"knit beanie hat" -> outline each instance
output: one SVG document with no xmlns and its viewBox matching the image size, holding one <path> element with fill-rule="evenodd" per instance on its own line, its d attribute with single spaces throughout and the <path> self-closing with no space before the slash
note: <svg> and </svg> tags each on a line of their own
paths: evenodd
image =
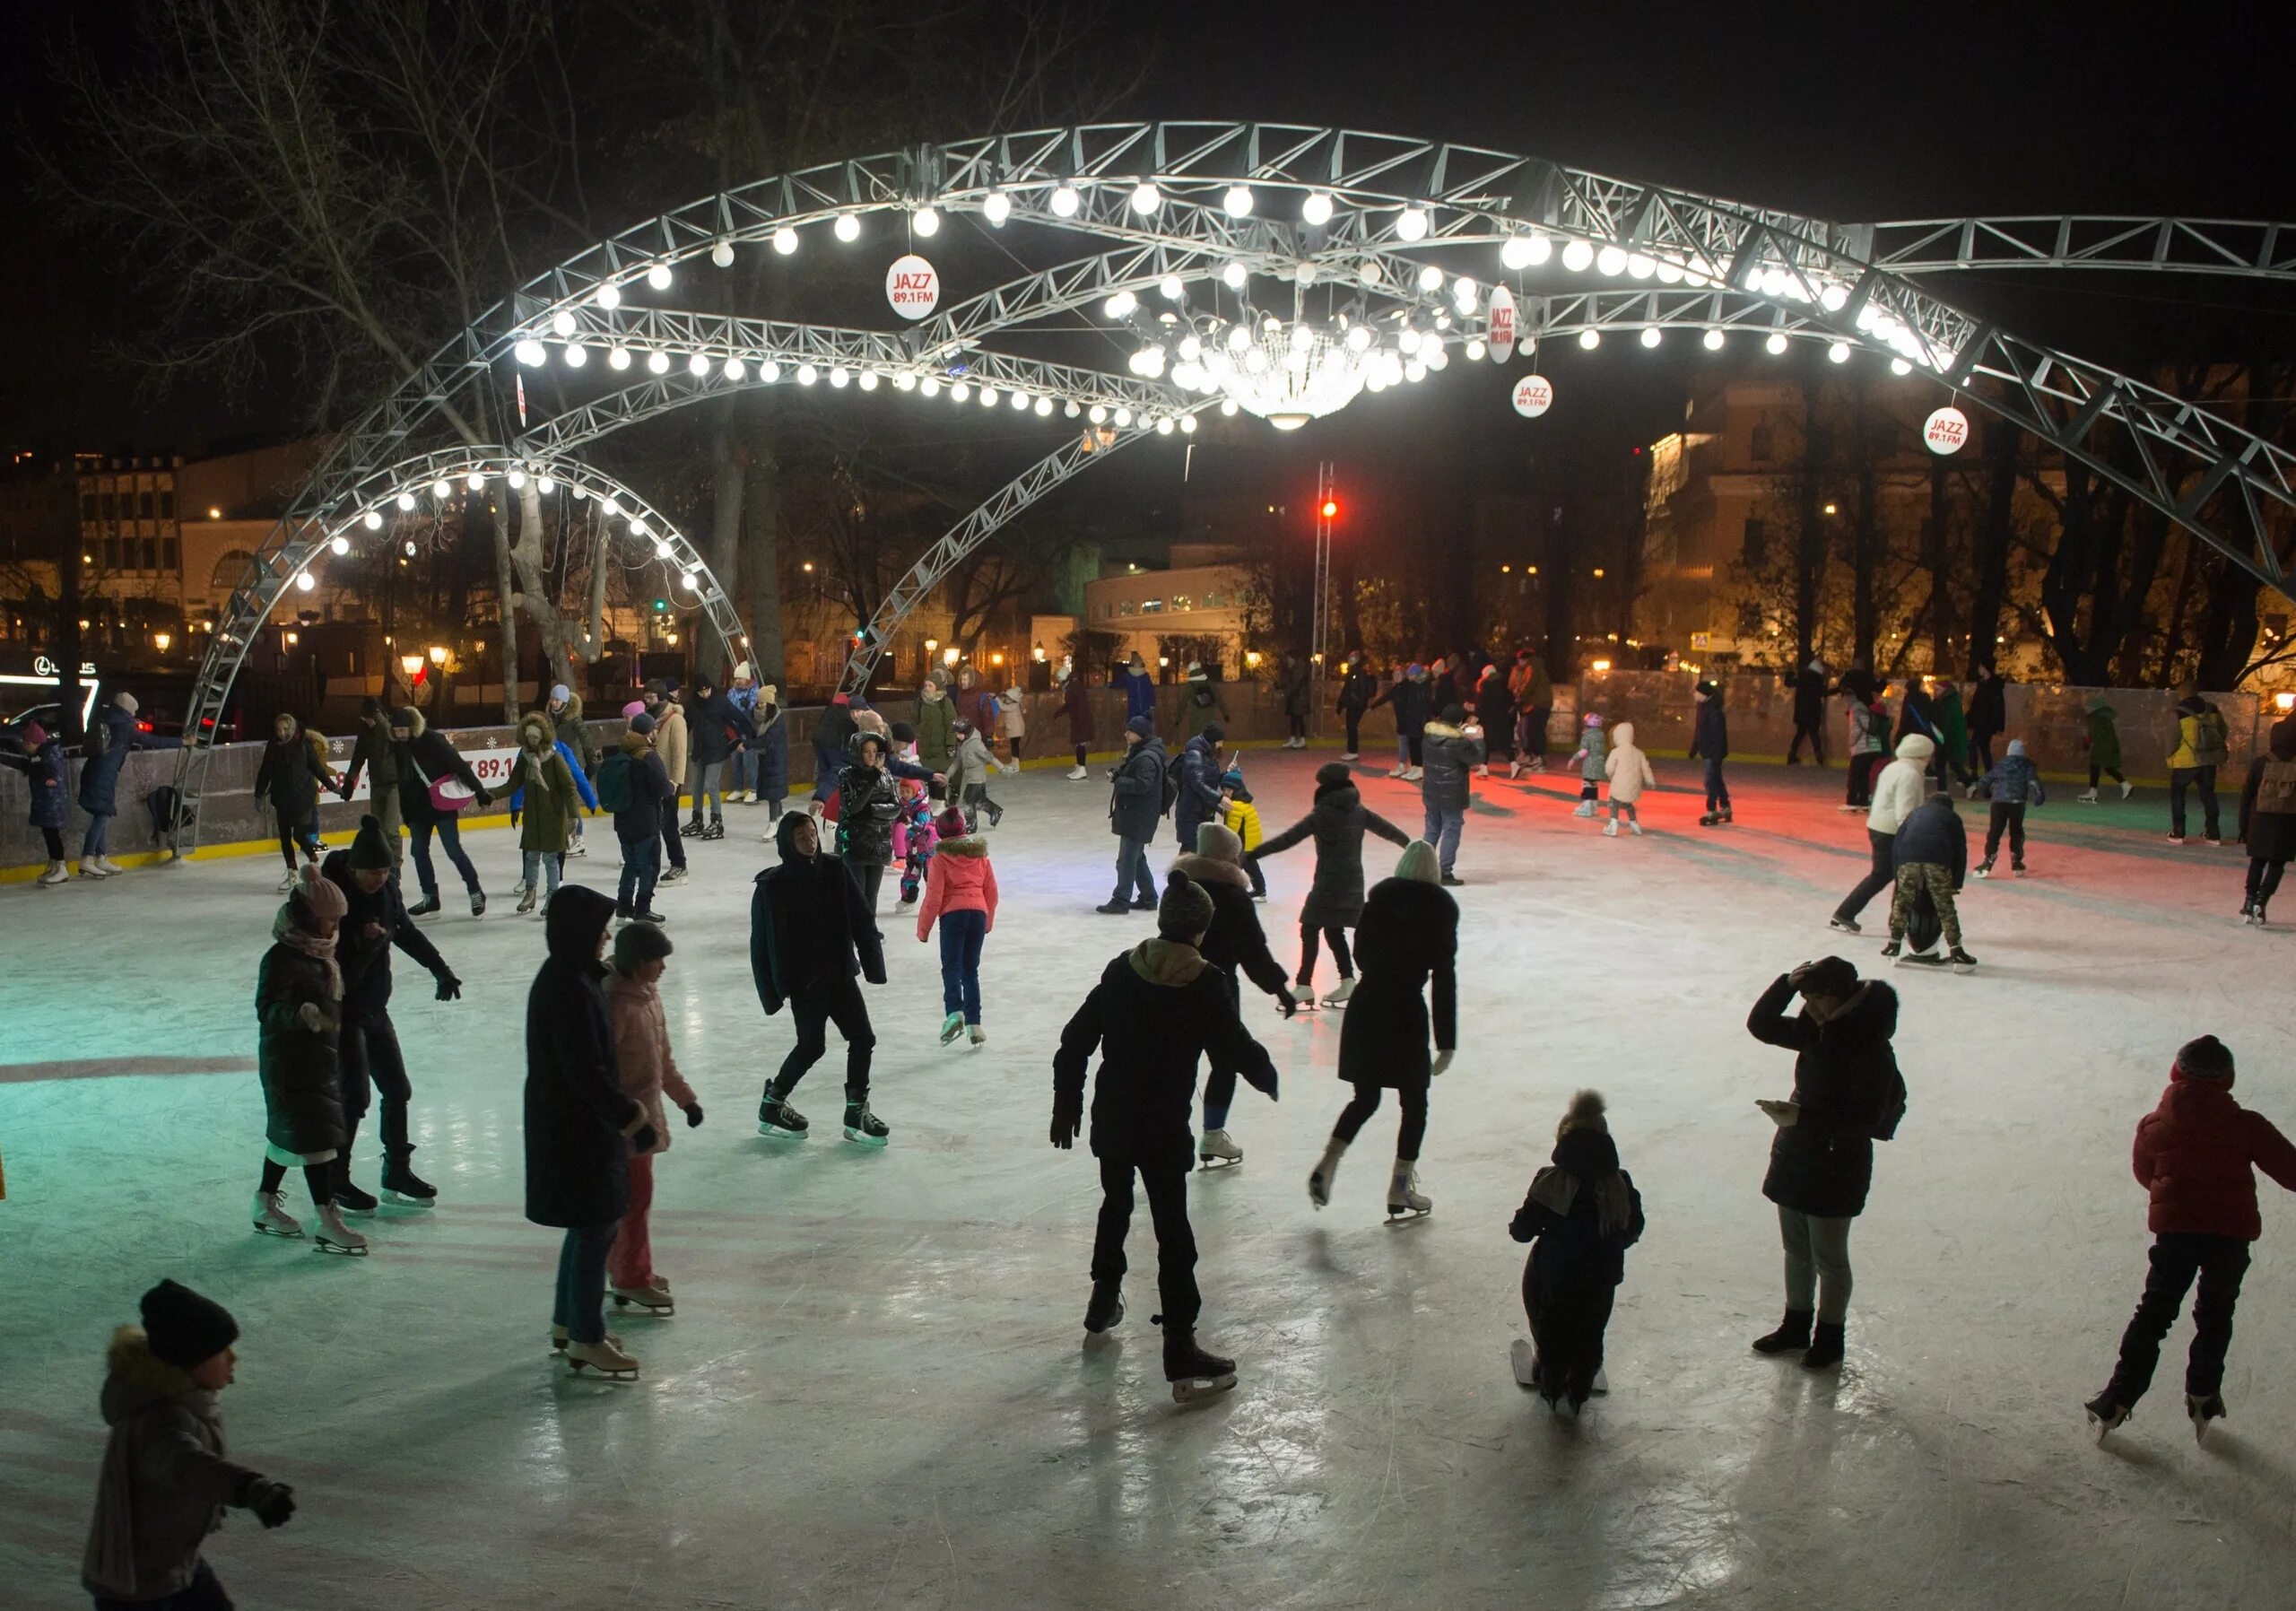
<svg viewBox="0 0 2296 1611">
<path fill-rule="evenodd" d="M 672 943 L 659 925 L 648 922 L 626 923 L 616 934 L 613 948 L 613 963 L 617 971 L 628 976 L 645 962 L 666 958 L 674 952 Z"/>
<path fill-rule="evenodd" d="M 420 711 L 411 705 L 393 710 L 390 718 L 390 726 L 395 728 L 404 727 L 413 730 L 422 725 Z"/>
<path fill-rule="evenodd" d="M 36 719 L 27 718 L 22 722 L 21 730 L 23 740 L 28 748 L 36 751 L 44 746 L 48 736 L 45 728 Z"/>
<path fill-rule="evenodd" d="M 633 719 L 647 710 L 643 700 L 634 700 L 625 704 L 621 712 L 625 719 Z"/>
<path fill-rule="evenodd" d="M 563 684 L 552 684 L 550 692 L 550 702 L 555 704 L 564 704 L 570 702 L 571 696 L 570 688 Z"/>
<path fill-rule="evenodd" d="M 1464 722 L 1465 716 L 1465 711 L 1463 704 L 1453 702 L 1445 706 L 1440 718 L 1446 724 L 1457 726 Z"/>
<path fill-rule="evenodd" d="M 305 864 L 290 897 L 290 904 L 295 910 L 294 920 L 299 927 L 311 928 L 314 923 L 330 921 L 339 924 L 348 913 L 348 901 L 339 886 L 321 875 L 310 864 Z"/>
<path fill-rule="evenodd" d="M 963 837 L 970 832 L 961 811 L 954 807 L 946 808 L 933 820 L 936 835 L 943 840 L 952 840 Z"/>
<path fill-rule="evenodd" d="M 1600 728 L 1604 724 L 1604 718 L 1598 712 L 1588 712 L 1584 718 L 1584 726 L 1588 728 Z"/>
<path fill-rule="evenodd" d="M 1131 718 L 1126 724 L 1126 731 L 1139 735 L 1144 738 L 1153 736 L 1154 726 L 1152 718 L 1145 713 Z"/>
<path fill-rule="evenodd" d="M 1216 746 L 1223 743 L 1226 736 L 1224 727 L 1221 723 L 1214 721 L 1206 724 L 1202 730 L 1202 736 Z"/>
<path fill-rule="evenodd" d="M 1222 824 L 1207 821 L 1198 825 L 1196 839 L 1195 853 L 1206 858 L 1232 865 L 1240 865 L 1242 844 L 1239 835 Z"/>
<path fill-rule="evenodd" d="M 171 1279 L 164 1279 L 143 1294 L 139 1306 L 151 1354 L 164 1363 L 187 1371 L 199 1365 L 230 1347 L 240 1333 L 235 1319 L 222 1306 Z"/>
<path fill-rule="evenodd" d="M 1398 861 L 1396 877 L 1429 884 L 1439 884 L 1440 879 L 1439 858 L 1432 845 L 1422 840 L 1415 840 L 1407 845 Z"/>
<path fill-rule="evenodd" d="M 1315 780 L 1319 789 L 1334 788 L 1352 785 L 1354 779 L 1352 769 L 1344 762 L 1331 762 L 1319 766 L 1315 775 Z"/>
<path fill-rule="evenodd" d="M 1157 922 L 1160 937 L 1193 942 L 1207 931 L 1213 918 L 1213 902 L 1208 893 L 1184 874 L 1175 871 L 1169 875 L 1166 887 L 1158 907 Z"/>
<path fill-rule="evenodd" d="M 2022 740 L 2013 739 L 2008 743 L 2006 753 L 2009 756 L 2024 757 L 2027 753 L 2026 745 Z"/>
<path fill-rule="evenodd" d="M 348 854 L 348 864 L 352 870 L 389 869 L 395 863 L 378 817 L 364 814 Z"/>
<path fill-rule="evenodd" d="M 629 718 L 629 730 L 642 735 L 654 732 L 657 725 L 654 718 L 641 709 Z"/>
<path fill-rule="evenodd" d="M 138 713 L 139 702 L 132 692 L 123 690 L 114 695 L 113 703 L 120 709 L 132 715 Z"/>
<path fill-rule="evenodd" d="M 2231 1080 L 2234 1073 L 2234 1060 L 2231 1052 L 2214 1035 L 2205 1035 L 2180 1047 L 2176 1057 L 2175 1072 L 2187 1079 Z"/>
<path fill-rule="evenodd" d="M 736 681 L 755 681 L 752 664 L 746 660 L 735 665 L 731 676 Z"/>
</svg>

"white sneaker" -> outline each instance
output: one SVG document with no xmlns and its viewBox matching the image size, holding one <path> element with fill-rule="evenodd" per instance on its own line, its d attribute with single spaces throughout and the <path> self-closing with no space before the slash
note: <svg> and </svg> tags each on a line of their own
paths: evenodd
<svg viewBox="0 0 2296 1611">
<path fill-rule="evenodd" d="M 2097 788 L 2092 788 L 2077 797 L 2077 803 L 2099 804 L 2099 794 Z"/>
<path fill-rule="evenodd" d="M 1614 819 L 1606 823 L 1602 832 L 1607 837 L 1616 837 L 1618 833 L 1618 824 Z"/>
<path fill-rule="evenodd" d="M 2134 784 L 2125 779 L 2119 783 L 2121 797 L 2125 802 L 2133 793 Z"/>
<path fill-rule="evenodd" d="M 1399 765 L 1387 774 L 1390 779 L 1405 779 L 1408 774 L 1408 768 Z"/>
<path fill-rule="evenodd" d="M 78 865 L 78 875 L 84 878 L 101 880 L 108 875 L 97 858 L 83 857 Z"/>
<path fill-rule="evenodd" d="M 57 861 L 48 864 L 45 871 L 36 882 L 42 885 L 55 885 L 68 882 L 71 875 L 65 863 Z"/>
<path fill-rule="evenodd" d="M 1404 780 L 1410 781 L 1423 781 L 1424 774 L 1423 768 L 1419 766 L 1413 766 L 1404 775 Z"/>
<path fill-rule="evenodd" d="M 275 887 L 275 893 L 285 894 L 291 893 L 295 887 L 299 876 L 294 871 L 289 871 Z"/>
<path fill-rule="evenodd" d="M 1082 765 L 1073 766 L 1065 775 L 1068 780 L 1085 780 L 1089 778 L 1088 769 Z"/>
</svg>

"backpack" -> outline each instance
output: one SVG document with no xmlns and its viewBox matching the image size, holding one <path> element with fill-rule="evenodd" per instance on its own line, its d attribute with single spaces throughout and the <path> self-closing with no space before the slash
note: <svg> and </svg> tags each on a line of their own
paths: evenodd
<svg viewBox="0 0 2296 1611">
<path fill-rule="evenodd" d="M 2261 771 L 2254 805 L 2255 811 L 2283 814 L 2296 814 L 2296 761 L 2274 760 L 2266 761 Z"/>
<path fill-rule="evenodd" d="M 2195 718 L 2195 738 L 2193 746 L 2196 764 L 2201 766 L 2219 766 L 2230 759 L 2228 727 L 2221 712 L 2212 706 Z"/>
<path fill-rule="evenodd" d="M 1909 910 L 1905 944 L 1908 950 L 1916 953 L 1926 952 L 1935 946 L 1942 937 L 1942 922 L 1930 893 L 1926 885 L 1918 890 Z"/>
<path fill-rule="evenodd" d="M 100 758 L 109 748 L 110 727 L 109 720 L 100 718 L 84 731 L 83 748 L 84 756 L 89 759 Z"/>
<path fill-rule="evenodd" d="M 1168 762 L 1162 766 L 1160 776 L 1161 788 L 1160 815 L 1169 815 L 1174 811 L 1179 797 L 1180 784 L 1175 765 Z"/>
<path fill-rule="evenodd" d="M 594 782 L 594 789 L 601 808 L 617 814 L 629 809 L 633 802 L 633 761 L 628 753 L 617 748 L 602 761 Z"/>
<path fill-rule="evenodd" d="M 1885 1142 L 1892 1139 L 1908 1109 L 1909 1094 L 1901 1072 L 1896 1067 L 1892 1058 L 1890 1093 L 1882 1114 L 1872 1133 L 1872 1139 Z"/>
</svg>

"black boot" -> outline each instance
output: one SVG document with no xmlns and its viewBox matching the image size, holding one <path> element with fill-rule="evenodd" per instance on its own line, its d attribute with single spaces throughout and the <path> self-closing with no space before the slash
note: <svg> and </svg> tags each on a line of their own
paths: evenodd
<svg viewBox="0 0 2296 1611">
<path fill-rule="evenodd" d="M 1232 1389 L 1236 1382 L 1234 1360 L 1210 1354 L 1197 1345 L 1194 1331 L 1166 1328 L 1163 1346 L 1164 1370 L 1177 1401 L 1184 1402 L 1205 1394 Z"/>
<path fill-rule="evenodd" d="M 1843 1324 L 1820 1322 L 1814 1327 L 1810 1345 L 1800 1361 L 1805 1368 L 1814 1370 L 1827 1369 L 1839 1364 L 1844 1357 L 1845 1328 Z"/>
<path fill-rule="evenodd" d="M 384 1200 L 401 1206 L 428 1207 L 435 1206 L 437 1189 L 414 1173 L 411 1167 L 411 1146 L 387 1158 L 380 1179 Z"/>
<path fill-rule="evenodd" d="M 1121 1296 L 1121 1280 L 1094 1281 L 1083 1322 L 1084 1328 L 1088 1332 L 1096 1334 L 1108 1331 L 1121 1321 L 1125 1310 Z"/>
<path fill-rule="evenodd" d="M 1785 1311 L 1784 1319 L 1777 1329 L 1753 1342 L 1752 1345 L 1755 1352 L 1767 1355 L 1773 1355 L 1807 1347 L 1811 1342 L 1813 1311 L 1789 1309 Z"/>
</svg>

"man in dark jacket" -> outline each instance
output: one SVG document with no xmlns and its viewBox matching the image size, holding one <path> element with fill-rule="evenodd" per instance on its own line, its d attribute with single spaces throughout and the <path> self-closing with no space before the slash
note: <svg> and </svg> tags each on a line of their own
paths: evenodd
<svg viewBox="0 0 2296 1611">
<path fill-rule="evenodd" d="M 607 1337 L 603 1314 L 607 1258 L 628 1200 L 630 1149 L 651 1153 L 657 1137 L 643 1104 L 623 1092 L 603 983 L 613 906 L 602 892 L 570 884 L 561 887 L 544 917 L 547 954 L 530 989 L 526 1019 L 526 1077 L 523 1099 L 526 1217 L 532 1223 L 564 1229 L 553 1310 L 552 1341 L 566 1347 L 570 1365 L 621 1377 L 635 1376 L 639 1363 Z"/>
<path fill-rule="evenodd" d="M 1964 950 L 1955 900 L 1964 883 L 1967 862 L 1967 832 L 1949 796 L 1936 795 L 1906 816 L 1894 839 L 1895 892 L 1891 912 L 1891 938 L 1882 954 L 1899 958 L 1916 902 L 1926 893 L 1935 909 L 1948 953 L 1944 958 L 1927 949 L 1902 956 L 1905 962 L 1937 967 L 1949 962 L 1958 974 L 1973 971 L 1976 960 Z"/>
<path fill-rule="evenodd" d="M 1296 1014 L 1299 1004 L 1287 987 L 1285 971 L 1274 957 L 1258 919 L 1238 834 L 1219 823 L 1206 823 L 1198 828 L 1196 851 L 1177 857 L 1172 869 L 1195 882 L 1213 900 L 1213 920 L 1198 947 L 1205 961 L 1228 976 L 1231 997 L 1239 997 L 1241 980 L 1247 978 L 1274 999 L 1287 1020 Z M 1205 1080 L 1204 1093 L 1204 1132 L 1197 1154 L 1206 1167 L 1239 1164 L 1243 1154 L 1226 1130 L 1227 1118 L 1234 1097 L 1239 1070 L 1215 1058 Z"/>
<path fill-rule="evenodd" d="M 450 778 L 458 780 L 482 807 L 491 803 L 491 796 L 445 735 L 429 728 L 420 710 L 404 706 L 393 713 L 390 726 L 395 745 L 400 806 L 410 832 L 422 901 L 409 910 L 412 916 L 422 917 L 440 910 L 439 887 L 430 852 L 434 832 L 449 860 L 462 875 L 474 917 L 483 916 L 487 901 L 475 869 L 459 840 L 458 808 L 443 809 L 433 802 L 430 785 Z"/>
<path fill-rule="evenodd" d="M 1981 666 L 1970 701 L 1966 718 L 1970 754 L 1977 768 L 1989 772 L 1995 764 L 1992 746 L 1995 739 L 2005 729 L 2005 678 L 1990 663 Z"/>
<path fill-rule="evenodd" d="M 1147 861 L 1147 846 L 1155 837 L 1156 824 L 1162 815 L 1165 774 L 1170 762 L 1161 740 L 1154 735 L 1152 714 L 1130 717 L 1126 727 L 1127 751 L 1125 760 L 1108 772 L 1113 783 L 1109 814 L 1112 832 L 1119 838 L 1116 886 L 1109 901 L 1095 910 L 1112 916 L 1135 910 L 1154 910 L 1158 897 Z"/>
<path fill-rule="evenodd" d="M 890 1129 L 870 1110 L 870 1070 L 874 1037 L 857 973 L 874 985 L 887 982 L 882 939 L 857 879 L 841 858 L 822 849 L 811 814 L 790 814 L 776 829 L 780 865 L 758 875 L 752 901 L 750 949 L 753 980 L 761 1006 L 770 1017 L 788 1003 L 795 1022 L 796 1042 L 763 1093 L 760 1110 L 760 1134 L 802 1139 L 809 1122 L 788 1103 L 789 1093 L 826 1050 L 826 1026 L 833 1022 L 848 1043 L 843 1132 L 847 1139 L 869 1145 L 885 1145 Z"/>
<path fill-rule="evenodd" d="M 1430 722 L 1422 734 L 1424 839 L 1438 850 L 1442 884 L 1452 886 L 1463 882 L 1455 876 L 1455 864 L 1471 792 L 1471 772 L 1486 760 L 1485 728 L 1468 724 L 1465 708 L 1456 703 L 1444 710 L 1440 722 Z"/>
<path fill-rule="evenodd" d="M 1224 727 L 1214 720 L 1188 740 L 1180 754 L 1179 789 L 1173 814 L 1178 842 L 1184 850 L 1194 849 L 1196 828 L 1205 822 L 1219 820 L 1222 809 L 1220 782 L 1223 771 L 1219 753 L 1225 736 Z"/>
<path fill-rule="evenodd" d="M 362 701 L 361 722 L 351 761 L 344 774 L 339 792 L 344 801 L 352 799 L 362 773 L 370 779 L 370 810 L 380 824 L 381 834 L 391 853 L 393 876 L 398 875 L 404 852 L 402 834 L 404 821 L 398 786 L 399 766 L 390 713 L 379 697 L 370 695 Z"/>
<path fill-rule="evenodd" d="M 1360 725 L 1364 714 L 1370 707 L 1378 691 L 1377 679 L 1361 650 L 1355 650 L 1349 653 L 1344 679 L 1337 700 L 1337 710 L 1344 723 L 1345 743 L 1341 760 L 1352 762 L 1360 757 Z"/>
<path fill-rule="evenodd" d="M 1387 775 L 1400 779 L 1416 781 L 1423 776 L 1423 732 L 1432 709 L 1428 669 L 1415 661 L 1407 665 L 1396 681 L 1371 700 L 1372 708 L 1392 701 L 1398 738 L 1398 765 Z"/>
<path fill-rule="evenodd" d="M 756 738 L 754 723 L 709 675 L 699 676 L 688 701 L 693 785 L 689 831 L 706 840 L 724 839 L 722 777 L 737 747 Z M 705 795 L 709 802 L 709 822 L 706 827 L 701 824 Z"/>
<path fill-rule="evenodd" d="M 620 801 L 613 808 L 613 823 L 622 858 L 615 914 L 618 918 L 659 923 L 664 920 L 650 903 L 660 874 L 664 816 L 674 819 L 677 786 L 653 747 L 657 726 L 654 717 L 642 711 L 631 718 L 615 751 L 600 764 L 599 788 L 602 802 Z"/>
<path fill-rule="evenodd" d="M 378 1087 L 381 1093 L 384 1163 L 380 1180 L 384 1201 L 427 1208 L 435 1203 L 436 1189 L 412 1171 L 408 1119 L 411 1084 L 388 1008 L 393 985 L 390 952 L 396 945 L 434 977 L 438 1001 L 459 1000 L 461 983 L 408 913 L 393 875 L 391 847 L 377 815 L 365 816 L 350 849 L 329 853 L 321 874 L 344 892 L 349 908 L 340 928 L 338 962 L 344 983 L 338 1056 L 347 1140 L 339 1154 L 335 1200 L 346 1213 L 372 1213 L 377 1200 L 351 1182 L 350 1161 L 357 1128 Z"/>
<path fill-rule="evenodd" d="M 1092 725 L 1091 695 L 1084 678 L 1076 673 L 1072 661 L 1065 661 L 1060 682 L 1063 710 L 1067 721 L 1070 739 L 1074 753 L 1074 764 L 1066 775 L 1069 780 L 1084 780 L 1088 776 L 1086 759 L 1092 738 Z"/>
<path fill-rule="evenodd" d="M 1700 825 L 1726 824 L 1733 821 L 1730 797 L 1722 768 L 1728 753 L 1726 717 L 1718 684 L 1703 678 L 1694 687 L 1695 706 L 1692 738 L 1687 758 L 1703 761 L 1706 811 L 1700 819 Z"/>
<path fill-rule="evenodd" d="M 1795 730 L 1786 760 L 1788 765 L 1799 764 L 1801 745 L 1807 738 L 1815 765 L 1825 765 L 1824 733 L 1826 721 L 1827 668 L 1822 658 L 1814 657 L 1793 678 L 1793 710 Z"/>
<path fill-rule="evenodd" d="M 1776 1354 L 1804 1347 L 1803 1365 L 1815 1370 L 1840 1363 L 1852 1279 L 1848 1247 L 1851 1222 L 1864 1208 L 1871 1181 L 1874 1141 L 1891 1136 L 1906 1103 L 1892 1042 L 1899 1005 L 1893 990 L 1878 980 L 1860 980 L 1850 962 L 1830 956 L 1800 966 L 1773 981 L 1749 1014 L 1748 1031 L 1756 1040 L 1797 1051 L 1791 1099 L 1758 1103 L 1778 1126 L 1762 1193 L 1776 1205 L 1786 1256 L 1787 1304 L 1781 1326 L 1752 1345 L 1761 1354 Z M 1805 998 L 1803 1013 L 1789 1019 L 1785 1010 L 1797 992 Z"/>
<path fill-rule="evenodd" d="M 1510 777 L 1518 775 L 1518 769 L 1541 774 L 1545 771 L 1546 733 L 1553 705 L 1553 685 L 1546 668 L 1535 651 L 1526 648 L 1518 653 L 1518 673 L 1510 684 L 1515 694 L 1518 723 L 1518 755 L 1510 769 Z"/>
<path fill-rule="evenodd" d="M 1198 1061 L 1208 1051 L 1274 1100 L 1278 1077 L 1267 1053 L 1248 1032 L 1238 1015 L 1232 984 L 1197 949 L 1215 915 L 1212 899 L 1182 872 L 1173 873 L 1158 910 L 1158 936 L 1110 961 L 1097 985 L 1064 1029 L 1055 1061 L 1051 1145 L 1068 1150 L 1083 1125 L 1084 1077 L 1096 1048 L 1102 1055 L 1091 1105 L 1091 1148 L 1099 1161 L 1104 1196 L 1091 1267 L 1092 1288 L 1084 1321 L 1088 1332 L 1104 1332 L 1122 1318 L 1121 1284 L 1127 1267 L 1123 1250 L 1134 1204 L 1133 1177 L 1137 1171 L 1147 1196 L 1158 1243 L 1165 1374 L 1178 1400 L 1234 1386 L 1234 1362 L 1198 1348 L 1194 1331 L 1202 1303 L 1194 1275 L 1196 1247 L 1187 1212 L 1187 1177 L 1190 1165 L 1190 1120 Z"/>
</svg>

